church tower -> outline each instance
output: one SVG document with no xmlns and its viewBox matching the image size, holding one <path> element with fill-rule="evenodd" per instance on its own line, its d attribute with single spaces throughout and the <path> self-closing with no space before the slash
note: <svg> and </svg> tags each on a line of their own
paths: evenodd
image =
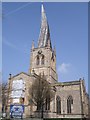
<svg viewBox="0 0 90 120">
<path fill-rule="evenodd" d="M 45 75 L 47 80 L 51 83 L 53 83 L 57 82 L 56 64 L 56 54 L 55 49 L 52 49 L 52 46 L 50 36 L 50 32 L 48 23 L 46 15 L 43 4 L 42 3 L 41 14 L 41 24 L 40 33 L 38 41 L 38 47 L 36 48 L 35 49 L 34 42 L 33 40 L 31 51 L 30 64 L 30 72 L 31 74 L 33 69 L 34 71 L 38 76 L 41 72 L 41 76 L 44 72 L 44 76 Z"/>
</svg>

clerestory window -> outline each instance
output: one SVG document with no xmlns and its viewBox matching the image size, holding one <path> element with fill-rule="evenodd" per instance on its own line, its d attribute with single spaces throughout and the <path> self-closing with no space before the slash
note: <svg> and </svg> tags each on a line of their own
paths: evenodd
<svg viewBox="0 0 90 120">
<path fill-rule="evenodd" d="M 46 97 L 45 109 L 46 110 L 50 110 L 50 97 L 48 97 L 47 99 Z"/>
<path fill-rule="evenodd" d="M 73 99 L 72 96 L 69 96 L 67 99 L 67 113 L 70 114 L 72 113 L 72 111 L 71 107 L 73 103 Z"/>
<path fill-rule="evenodd" d="M 61 100 L 59 96 L 57 96 L 56 99 L 56 112 L 57 114 L 61 114 Z"/>
</svg>

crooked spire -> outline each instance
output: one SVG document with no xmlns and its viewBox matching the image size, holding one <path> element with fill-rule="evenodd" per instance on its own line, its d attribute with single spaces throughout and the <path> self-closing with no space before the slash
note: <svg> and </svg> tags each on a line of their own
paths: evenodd
<svg viewBox="0 0 90 120">
<path fill-rule="evenodd" d="M 50 32 L 48 23 L 45 12 L 43 4 L 42 3 L 41 16 L 42 14 L 41 23 L 40 33 L 38 41 L 38 47 L 48 47 L 52 48 L 50 37 Z"/>
</svg>

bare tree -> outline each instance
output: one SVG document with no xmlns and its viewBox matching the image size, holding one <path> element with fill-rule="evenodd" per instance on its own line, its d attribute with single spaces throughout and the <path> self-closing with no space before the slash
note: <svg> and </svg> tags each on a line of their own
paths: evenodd
<svg viewBox="0 0 90 120">
<path fill-rule="evenodd" d="M 46 110 L 50 110 L 50 100 L 51 102 L 54 97 L 54 92 L 50 84 L 45 78 L 44 73 L 42 76 L 40 75 L 37 77 L 36 78 L 32 84 L 32 85 L 29 90 L 29 93 L 33 102 L 36 107 L 37 105 L 37 110 L 40 114 L 41 112 L 41 118 L 43 118 L 43 112 L 46 108 Z"/>
<path fill-rule="evenodd" d="M 0 71 L 0 114 L 2 111 L 2 73 Z"/>
<path fill-rule="evenodd" d="M 89 97 L 88 104 L 88 119 L 90 119 L 90 99 Z"/>
<path fill-rule="evenodd" d="M 2 111 L 2 86 L 0 81 L 0 114 Z"/>
<path fill-rule="evenodd" d="M 7 92 L 7 84 L 4 83 L 1 85 L 2 89 L 1 95 L 2 93 L 1 97 L 2 95 L 2 112 L 6 112 L 7 106 L 7 95 L 8 97 Z"/>
</svg>

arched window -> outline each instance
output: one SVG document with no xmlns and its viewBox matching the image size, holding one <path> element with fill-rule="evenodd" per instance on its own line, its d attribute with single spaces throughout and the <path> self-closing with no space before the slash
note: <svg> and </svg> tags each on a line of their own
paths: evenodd
<svg viewBox="0 0 90 120">
<path fill-rule="evenodd" d="M 56 110 L 57 114 L 61 114 L 61 100 L 59 96 L 57 96 L 56 99 Z"/>
<path fill-rule="evenodd" d="M 72 113 L 71 105 L 73 104 L 73 100 L 72 96 L 69 96 L 67 99 L 67 113 L 70 113 L 68 114 Z"/>
<path fill-rule="evenodd" d="M 50 110 L 50 97 L 48 97 L 47 99 L 46 97 L 45 109 L 46 110 Z"/>
<path fill-rule="evenodd" d="M 44 55 L 42 55 L 41 62 L 42 66 L 44 63 Z"/>
<path fill-rule="evenodd" d="M 41 110 L 41 106 L 39 102 L 37 102 L 37 109 L 38 111 Z"/>
<path fill-rule="evenodd" d="M 36 65 L 39 65 L 39 56 L 37 56 L 36 61 Z"/>
</svg>

